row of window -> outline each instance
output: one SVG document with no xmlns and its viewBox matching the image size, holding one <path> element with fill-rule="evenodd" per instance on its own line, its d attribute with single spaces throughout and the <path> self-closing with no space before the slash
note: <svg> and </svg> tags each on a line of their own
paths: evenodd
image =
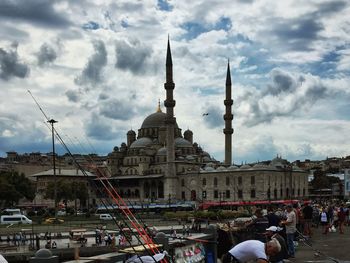
<svg viewBox="0 0 350 263">
<path fill-rule="evenodd" d="M 222 191 L 215 190 L 214 189 L 213 194 L 214 199 L 218 199 L 222 200 L 229 199 L 231 198 L 231 194 L 230 190 Z M 191 200 L 193 201 L 197 200 L 196 190 L 192 190 L 191 193 Z M 243 190 L 239 189 L 238 191 L 237 189 L 237 198 L 239 199 L 243 198 Z M 250 198 L 256 198 L 256 190 L 251 188 L 250 193 Z M 273 198 L 276 199 L 278 198 L 278 190 L 274 188 L 273 194 Z M 202 191 L 202 199 L 206 199 L 207 197 L 207 191 L 203 190 L 205 191 Z M 186 196 L 185 191 L 182 191 L 182 199 L 186 201 Z M 271 192 L 269 189 L 267 192 L 267 197 L 268 199 L 272 198 L 271 196 Z M 283 195 L 283 189 L 280 189 L 280 197 L 284 196 Z M 286 196 L 289 196 L 289 190 L 287 187 L 286 192 Z M 292 196 L 296 195 L 295 194 L 295 190 L 293 188 L 292 190 Z M 300 196 L 300 189 L 298 189 L 297 192 L 297 196 Z M 303 196 L 307 195 L 306 194 L 306 192 L 304 188 L 303 190 Z"/>
<path fill-rule="evenodd" d="M 237 183 L 238 185 L 242 185 L 243 184 L 243 180 L 241 176 L 240 175 L 237 179 Z M 252 176 L 250 177 L 251 185 L 255 185 L 256 183 L 255 176 Z M 213 183 L 214 187 L 217 187 L 218 185 L 218 178 L 216 177 L 213 178 Z M 225 179 L 226 186 L 230 186 L 230 177 L 227 176 Z M 208 179 L 204 178 L 202 180 L 202 186 L 206 186 L 207 184 L 207 180 Z M 182 179 L 181 184 L 181 186 L 183 186 L 185 185 L 185 181 L 186 180 Z M 281 185 L 282 187 L 282 184 Z"/>
</svg>

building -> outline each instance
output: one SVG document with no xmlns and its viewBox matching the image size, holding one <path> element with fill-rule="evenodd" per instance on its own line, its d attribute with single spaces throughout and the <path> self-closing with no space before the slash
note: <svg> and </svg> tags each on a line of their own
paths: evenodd
<svg viewBox="0 0 350 263">
<path fill-rule="evenodd" d="M 91 181 L 97 177 L 89 172 L 85 172 L 85 175 L 80 169 L 68 169 L 56 168 L 56 172 L 54 175 L 54 170 L 52 169 L 37 173 L 30 176 L 36 183 L 36 194 L 35 198 L 32 203 L 36 206 L 40 206 L 54 207 L 54 201 L 50 199 L 45 198 L 45 192 L 49 184 L 57 181 L 64 180 L 69 183 L 85 183 L 88 191 L 88 197 L 85 204 L 81 204 L 82 207 L 88 207 L 96 204 L 96 192 L 91 186 Z M 66 202 L 71 205 L 74 204 L 74 200 L 66 200 Z M 21 205 L 26 205 L 22 203 Z M 27 205 L 30 206 L 30 204 Z"/>
<path fill-rule="evenodd" d="M 270 162 L 239 166 L 232 165 L 232 136 L 233 132 L 232 123 L 233 116 L 231 110 L 233 102 L 231 96 L 231 78 L 229 62 L 227 67 L 226 84 L 226 96 L 224 103 L 226 109 L 224 116 L 225 126 L 223 130 L 225 137 L 225 161 L 221 163 L 217 161 L 201 148 L 194 140 L 193 132 L 189 130 L 184 131 L 178 126 L 174 114 L 175 103 L 174 96 L 175 85 L 173 81 L 172 61 L 170 45 L 168 40 L 166 60 L 166 82 L 164 86 L 166 93 L 164 104 L 167 111 L 163 112 L 159 103 L 155 112 L 145 118 L 137 133 L 133 130 L 129 130 L 126 135 L 126 143 L 122 143 L 120 147 L 114 147 L 113 151 L 108 155 L 107 164 L 111 175 L 108 180 L 115 186 L 121 196 L 137 202 L 173 202 L 181 200 L 203 201 L 208 200 L 227 201 L 246 200 L 244 201 L 295 198 L 307 198 L 308 192 L 308 173 L 295 166 L 278 156 Z"/>
</svg>

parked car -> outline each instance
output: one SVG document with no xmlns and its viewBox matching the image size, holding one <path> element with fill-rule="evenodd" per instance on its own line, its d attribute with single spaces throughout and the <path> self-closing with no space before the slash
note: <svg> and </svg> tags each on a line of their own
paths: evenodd
<svg viewBox="0 0 350 263">
<path fill-rule="evenodd" d="M 45 219 L 44 223 L 49 224 L 57 224 L 64 223 L 64 220 L 63 219 L 55 218 L 48 218 L 46 219 Z"/>
<path fill-rule="evenodd" d="M 100 214 L 99 217 L 100 220 L 112 220 L 116 218 L 114 217 L 113 217 L 109 214 Z"/>
</svg>

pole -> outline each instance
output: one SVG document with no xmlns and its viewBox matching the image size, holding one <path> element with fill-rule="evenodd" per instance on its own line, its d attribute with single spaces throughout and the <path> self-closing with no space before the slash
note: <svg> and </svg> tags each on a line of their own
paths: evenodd
<svg viewBox="0 0 350 263">
<path fill-rule="evenodd" d="M 55 155 L 55 146 L 54 137 L 55 139 L 54 132 L 54 123 L 56 123 L 58 122 L 53 119 L 46 121 L 51 124 L 52 138 L 52 146 L 53 154 L 52 152 L 53 160 L 53 167 L 54 185 L 54 197 L 55 219 L 57 216 L 57 183 L 56 172 Z"/>
</svg>

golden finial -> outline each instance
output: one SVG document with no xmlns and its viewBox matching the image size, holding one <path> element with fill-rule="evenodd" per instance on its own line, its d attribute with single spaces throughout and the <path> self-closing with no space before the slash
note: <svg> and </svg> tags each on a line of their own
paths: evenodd
<svg viewBox="0 0 350 263">
<path fill-rule="evenodd" d="M 160 105 L 160 99 L 158 99 L 158 105 L 156 113 L 157 112 L 162 112 Z"/>
</svg>

